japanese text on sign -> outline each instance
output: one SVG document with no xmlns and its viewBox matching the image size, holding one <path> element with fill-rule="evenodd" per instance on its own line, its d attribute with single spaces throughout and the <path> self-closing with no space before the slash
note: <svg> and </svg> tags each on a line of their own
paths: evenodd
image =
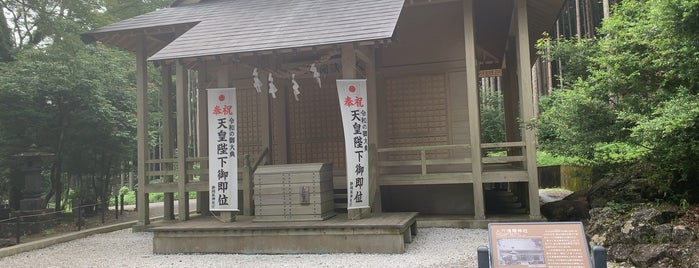
<svg viewBox="0 0 699 268">
<path fill-rule="evenodd" d="M 236 88 L 230 88 L 226 89 L 208 89 L 208 99 L 209 161 L 209 179 L 210 205 L 211 211 L 238 211 L 238 194 L 237 184 L 238 177 L 237 140 L 237 119 Z"/>
<path fill-rule="evenodd" d="M 337 80 L 337 86 L 344 132 L 345 142 L 347 171 L 348 209 L 357 208 L 369 208 L 369 200 L 368 195 L 369 191 L 368 142 L 368 116 L 366 104 L 367 97 L 366 84 L 366 80 Z"/>
</svg>

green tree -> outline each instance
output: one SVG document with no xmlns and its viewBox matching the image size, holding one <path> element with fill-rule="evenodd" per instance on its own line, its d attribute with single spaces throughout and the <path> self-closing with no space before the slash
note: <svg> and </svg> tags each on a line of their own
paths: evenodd
<svg viewBox="0 0 699 268">
<path fill-rule="evenodd" d="M 488 143 L 505 142 L 505 123 L 503 105 L 503 97 L 501 93 L 497 91 L 481 90 L 481 97 L 484 101 L 480 104 L 481 108 L 481 134 L 483 143 Z"/>
<path fill-rule="evenodd" d="M 612 16 L 604 21 L 603 25 L 599 30 L 600 38 L 583 44 L 571 45 L 569 41 L 543 43 L 552 46 L 551 51 L 566 51 L 565 46 L 586 46 L 591 53 L 578 54 L 569 52 L 549 55 L 570 62 L 579 61 L 586 68 L 575 68 L 564 77 L 578 77 L 555 92 L 551 99 L 541 104 L 543 111 L 539 120 L 541 144 L 544 149 L 563 155 L 582 157 L 597 165 L 633 165 L 651 167 L 644 177 L 664 186 L 665 191 L 675 197 L 688 199 L 693 202 L 699 202 L 699 167 L 695 162 L 699 155 L 699 45 L 699 0 L 627 0 L 616 6 Z M 557 50 L 555 46 L 561 44 L 563 49 Z"/>
<path fill-rule="evenodd" d="M 106 0 L 1 0 L 3 14 L 7 14 L 9 35 L 15 37 L 4 41 L 13 40 L 12 50 L 15 61 L 0 63 L 0 182 L 4 186 L 10 176 L 13 155 L 26 149 L 32 143 L 38 144 L 43 150 L 56 153 L 49 166 L 47 182 L 52 186 L 46 197 L 55 199 L 56 209 L 60 209 L 67 182 L 72 179 L 82 190 L 104 200 L 109 192 L 112 177 L 123 163 L 133 159 L 135 130 L 135 106 L 133 92 L 134 84 L 134 61 L 132 55 L 98 45 L 86 45 L 81 42 L 79 34 L 99 26 L 166 6 L 168 1 L 158 0 L 130 1 Z M 0 198 L 8 195 L 8 187 L 0 187 Z"/>
<path fill-rule="evenodd" d="M 0 62 L 4 62 L 11 61 L 12 57 L 11 52 L 13 48 L 13 41 L 12 32 L 11 32 L 4 14 L 4 12 L 0 12 Z"/>
</svg>

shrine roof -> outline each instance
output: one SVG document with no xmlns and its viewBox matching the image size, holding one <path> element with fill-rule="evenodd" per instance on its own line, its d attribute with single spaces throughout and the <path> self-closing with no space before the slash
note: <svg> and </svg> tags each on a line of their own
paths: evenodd
<svg viewBox="0 0 699 268">
<path fill-rule="evenodd" d="M 98 41 L 128 50 L 135 50 L 134 36 L 142 33 L 148 35 L 150 43 L 157 43 L 148 49 L 153 52 L 148 60 L 164 60 L 282 49 L 385 39 L 391 39 L 405 0 L 356 0 L 348 1 L 326 0 L 265 0 L 214 0 L 193 4 L 166 8 L 98 28 L 82 35 L 84 41 Z"/>
</svg>

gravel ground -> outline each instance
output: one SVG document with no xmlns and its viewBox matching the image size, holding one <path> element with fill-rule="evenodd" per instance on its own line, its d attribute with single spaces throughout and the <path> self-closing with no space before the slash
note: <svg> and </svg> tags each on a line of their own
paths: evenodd
<svg viewBox="0 0 699 268">
<path fill-rule="evenodd" d="M 405 254 L 317 254 L 291 255 L 248 255 L 226 254 L 166 255 L 152 255 L 152 233 L 132 233 L 130 229 L 92 236 L 0 259 L 0 267 L 169 267 L 337 267 L 477 267 L 476 250 L 478 246 L 487 244 L 487 230 L 473 229 L 421 228 L 413 243 L 407 245 Z"/>
</svg>

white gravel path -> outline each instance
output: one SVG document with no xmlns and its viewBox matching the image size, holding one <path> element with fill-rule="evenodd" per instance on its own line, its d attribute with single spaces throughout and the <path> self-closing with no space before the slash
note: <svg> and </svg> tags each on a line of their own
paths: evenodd
<svg viewBox="0 0 699 268">
<path fill-rule="evenodd" d="M 421 228 L 413 243 L 407 244 L 406 253 L 402 254 L 315 254 L 293 255 L 248 255 L 226 254 L 166 255 L 152 255 L 152 233 L 132 233 L 130 229 L 92 236 L 0 259 L 0 267 L 129 267 L 304 267 L 477 267 L 476 250 L 478 246 L 487 244 L 487 230 L 472 229 Z"/>
</svg>

